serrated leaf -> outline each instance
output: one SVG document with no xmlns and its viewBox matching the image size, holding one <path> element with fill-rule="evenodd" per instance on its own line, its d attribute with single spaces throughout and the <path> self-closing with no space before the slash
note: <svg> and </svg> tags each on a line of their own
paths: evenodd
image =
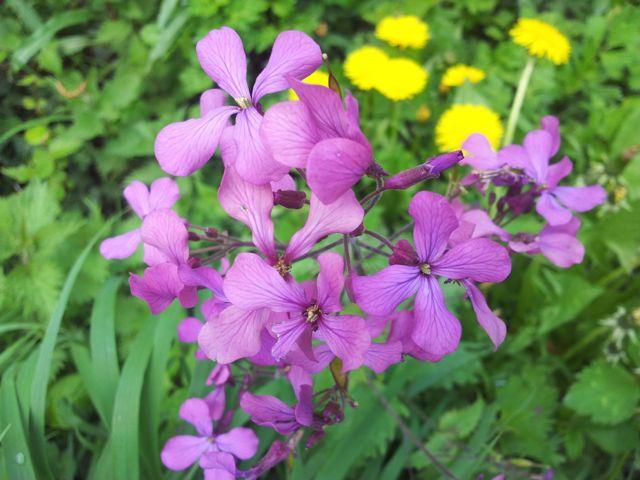
<svg viewBox="0 0 640 480">
<path fill-rule="evenodd" d="M 589 416 L 594 422 L 609 425 L 617 424 L 632 416 L 640 398 L 640 386 L 635 378 L 620 366 L 611 364 L 603 360 L 598 360 L 578 374 L 577 380 L 571 387 L 564 399 L 564 404 L 579 414 Z"/>
</svg>

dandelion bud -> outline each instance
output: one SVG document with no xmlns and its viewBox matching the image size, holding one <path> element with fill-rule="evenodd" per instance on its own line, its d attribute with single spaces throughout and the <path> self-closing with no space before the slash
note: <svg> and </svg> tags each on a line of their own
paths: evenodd
<svg viewBox="0 0 640 480">
<path fill-rule="evenodd" d="M 306 196 L 305 192 L 292 190 L 279 190 L 276 192 L 274 192 L 274 205 L 280 205 L 286 208 L 293 209 L 298 209 L 302 208 L 305 202 Z"/>
<path fill-rule="evenodd" d="M 389 260 L 389 265 L 397 265 L 395 264 L 412 266 L 418 264 L 418 259 L 415 251 L 412 245 L 406 240 L 401 240 L 397 242 L 397 243 Z"/>
<path fill-rule="evenodd" d="M 410 187 L 427 179 L 439 176 L 441 172 L 453 166 L 463 159 L 463 155 L 461 151 L 456 151 L 439 155 L 420 165 L 399 173 L 386 180 L 384 186 L 385 190 L 396 189 L 405 189 Z"/>
</svg>

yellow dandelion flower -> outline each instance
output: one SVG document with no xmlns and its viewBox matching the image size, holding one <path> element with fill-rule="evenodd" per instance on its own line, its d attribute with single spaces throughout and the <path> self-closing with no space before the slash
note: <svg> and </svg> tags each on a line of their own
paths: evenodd
<svg viewBox="0 0 640 480">
<path fill-rule="evenodd" d="M 497 149 L 501 138 L 503 134 L 503 127 L 500 119 L 497 113 L 487 107 L 482 105 L 462 104 L 455 104 L 442 114 L 436 126 L 435 135 L 435 142 L 441 152 L 458 150 L 469 135 L 473 133 L 480 133 L 486 136 L 493 148 Z"/>
<path fill-rule="evenodd" d="M 394 101 L 398 101 L 408 99 L 413 97 L 425 89 L 428 79 L 428 75 L 426 70 L 416 62 L 407 58 L 395 58 L 388 60 L 385 68 L 376 81 L 375 88 L 386 97 Z"/>
<path fill-rule="evenodd" d="M 545 22 L 535 19 L 527 19 L 523 18 L 518 20 L 517 24 L 510 30 L 510 34 L 516 44 L 526 47 L 530 55 L 542 58 L 547 58 L 557 65 L 564 64 L 568 61 L 571 50 L 569 39 L 553 26 Z"/>
<path fill-rule="evenodd" d="M 448 68 L 445 72 L 441 81 L 440 88 L 443 92 L 452 87 L 462 86 L 466 80 L 474 84 L 484 79 L 486 75 L 484 71 L 475 67 L 462 64 L 458 64 Z"/>
<path fill-rule="evenodd" d="M 408 16 L 386 17 L 381 20 L 376 27 L 375 36 L 393 46 L 404 48 L 408 47 L 415 48 L 419 48 L 424 47 L 430 37 L 428 25 L 417 17 L 412 15 L 406 15 Z"/>
<path fill-rule="evenodd" d="M 303 80 L 304 83 L 315 85 L 320 85 L 328 87 L 329 77 L 328 73 L 319 70 L 314 72 L 304 79 Z M 289 89 L 288 94 L 289 100 L 298 100 L 298 96 L 293 89 Z"/>
<path fill-rule="evenodd" d="M 378 48 L 370 46 L 364 46 L 350 53 L 347 57 L 344 64 L 344 71 L 346 76 L 354 85 L 362 90 L 369 90 L 373 88 L 382 72 L 387 68 L 388 56 L 383 51 Z"/>
</svg>

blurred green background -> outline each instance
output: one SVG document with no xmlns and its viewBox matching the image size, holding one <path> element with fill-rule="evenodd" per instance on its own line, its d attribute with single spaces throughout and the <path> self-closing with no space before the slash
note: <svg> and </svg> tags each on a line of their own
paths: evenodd
<svg viewBox="0 0 640 480">
<path fill-rule="evenodd" d="M 394 51 L 373 37 L 374 26 L 384 15 L 415 14 L 428 23 L 433 37 L 424 49 L 401 52 L 425 66 L 430 75 L 428 88 L 412 100 L 394 104 L 378 94 L 353 92 L 367 106 L 363 126 L 383 167 L 392 172 L 415 165 L 436 152 L 433 131 L 438 118 L 451 104 L 467 102 L 489 105 L 505 121 L 527 52 L 511 42 L 507 32 L 519 17 L 535 16 L 553 24 L 572 40 L 571 60 L 562 67 L 541 60 L 534 71 L 516 134 L 516 142 L 547 113 L 561 117 L 563 152 L 575 162 L 571 183 L 602 183 L 610 193 L 607 204 L 585 216 L 580 237 L 588 250 L 584 263 L 562 271 L 540 257 L 515 257 L 512 277 L 488 291 L 490 303 L 507 323 L 510 334 L 495 354 L 459 294 L 447 300 L 465 326 L 460 350 L 436 365 L 407 360 L 370 383 L 363 372 L 351 378 L 352 395 L 360 407 L 348 410 L 345 423 L 328 428 L 324 441 L 268 474 L 268 478 L 319 479 L 362 478 L 439 478 L 442 474 L 398 426 L 375 393 L 376 388 L 429 451 L 459 479 L 506 473 L 507 478 L 538 478 L 551 467 L 558 479 L 638 478 L 640 470 L 639 412 L 640 232 L 640 5 L 619 1 L 504 1 L 492 0 L 379 2 L 375 1 L 218 0 L 44 1 L 4 0 L 0 10 L 0 478 L 111 479 L 200 478 L 196 470 L 174 474 L 161 468 L 158 451 L 180 424 L 176 411 L 187 396 L 204 394 L 202 383 L 212 365 L 194 361 L 193 347 L 177 343 L 174 329 L 185 313 L 176 306 L 154 319 L 142 302 L 129 296 L 126 273 L 142 271 L 141 254 L 120 263 L 101 259 L 95 241 L 138 225 L 123 212 L 122 189 L 132 179 L 148 182 L 163 175 L 153 157 L 153 139 L 162 125 L 198 114 L 197 95 L 212 85 L 197 63 L 193 45 L 211 29 L 227 24 L 241 33 L 249 58 L 251 78 L 266 61 L 274 37 L 284 29 L 301 29 L 320 43 L 343 87 L 351 88 L 342 73 L 342 61 L 351 50 L 368 43 Z M 191 178 L 179 179 L 182 196 L 177 211 L 195 223 L 247 233 L 230 222 L 215 200 L 221 162 L 215 160 Z M 487 73 L 486 80 L 442 93 L 437 88 L 445 68 L 460 62 L 479 67 Z M 388 232 L 404 224 L 408 193 L 388 196 L 371 224 Z M 300 222 L 303 212 L 279 217 L 279 231 L 285 238 Z M 275 434 L 259 426 L 262 452 Z M 270 390 L 284 395 L 288 385 L 275 381 Z M 390 142 L 389 128 L 397 128 L 397 142 Z M 425 105 L 432 116 L 416 117 Z"/>
</svg>

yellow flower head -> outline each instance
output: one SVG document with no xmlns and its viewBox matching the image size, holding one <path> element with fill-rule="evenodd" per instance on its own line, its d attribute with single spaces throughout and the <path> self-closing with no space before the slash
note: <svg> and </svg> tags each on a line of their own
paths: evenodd
<svg viewBox="0 0 640 480">
<path fill-rule="evenodd" d="M 440 88 L 441 90 L 445 91 L 452 87 L 462 86 L 466 80 L 474 84 L 484 79 L 486 75 L 483 70 L 470 66 L 462 64 L 458 64 L 447 69 L 441 81 Z"/>
<path fill-rule="evenodd" d="M 509 32 L 515 43 L 522 46 L 526 47 L 530 55 L 542 58 L 547 58 L 557 65 L 564 64 L 568 61 L 571 50 L 571 46 L 567 37 L 551 25 L 542 21 L 535 19 L 519 19 L 517 23 Z"/>
<path fill-rule="evenodd" d="M 415 48 L 419 48 L 424 47 L 430 37 L 428 25 L 417 17 L 409 14 L 408 16 L 386 17 L 381 20 L 376 27 L 375 36 L 393 46 L 404 48 L 408 47 Z"/>
<path fill-rule="evenodd" d="M 304 83 L 315 85 L 320 85 L 328 87 L 329 77 L 328 73 L 319 70 L 314 72 L 304 79 L 303 80 Z M 293 89 L 289 89 L 288 94 L 289 100 L 297 100 L 299 98 Z"/>
<path fill-rule="evenodd" d="M 385 68 L 376 81 L 375 88 L 386 97 L 394 101 L 398 101 L 408 99 L 413 97 L 425 89 L 428 79 L 428 75 L 426 70 L 413 60 L 406 58 L 395 58 L 388 60 Z"/>
<path fill-rule="evenodd" d="M 378 48 L 369 46 L 364 46 L 350 53 L 345 60 L 344 69 L 345 75 L 354 85 L 362 90 L 371 90 L 376 84 L 380 75 L 387 69 L 388 55 Z"/>
<path fill-rule="evenodd" d="M 458 150 L 469 135 L 473 133 L 481 133 L 487 138 L 494 149 L 497 149 L 501 138 L 503 134 L 503 126 L 497 113 L 487 107 L 482 105 L 462 104 L 455 104 L 442 114 L 436 126 L 435 135 L 435 141 L 440 151 L 443 152 Z"/>
</svg>

